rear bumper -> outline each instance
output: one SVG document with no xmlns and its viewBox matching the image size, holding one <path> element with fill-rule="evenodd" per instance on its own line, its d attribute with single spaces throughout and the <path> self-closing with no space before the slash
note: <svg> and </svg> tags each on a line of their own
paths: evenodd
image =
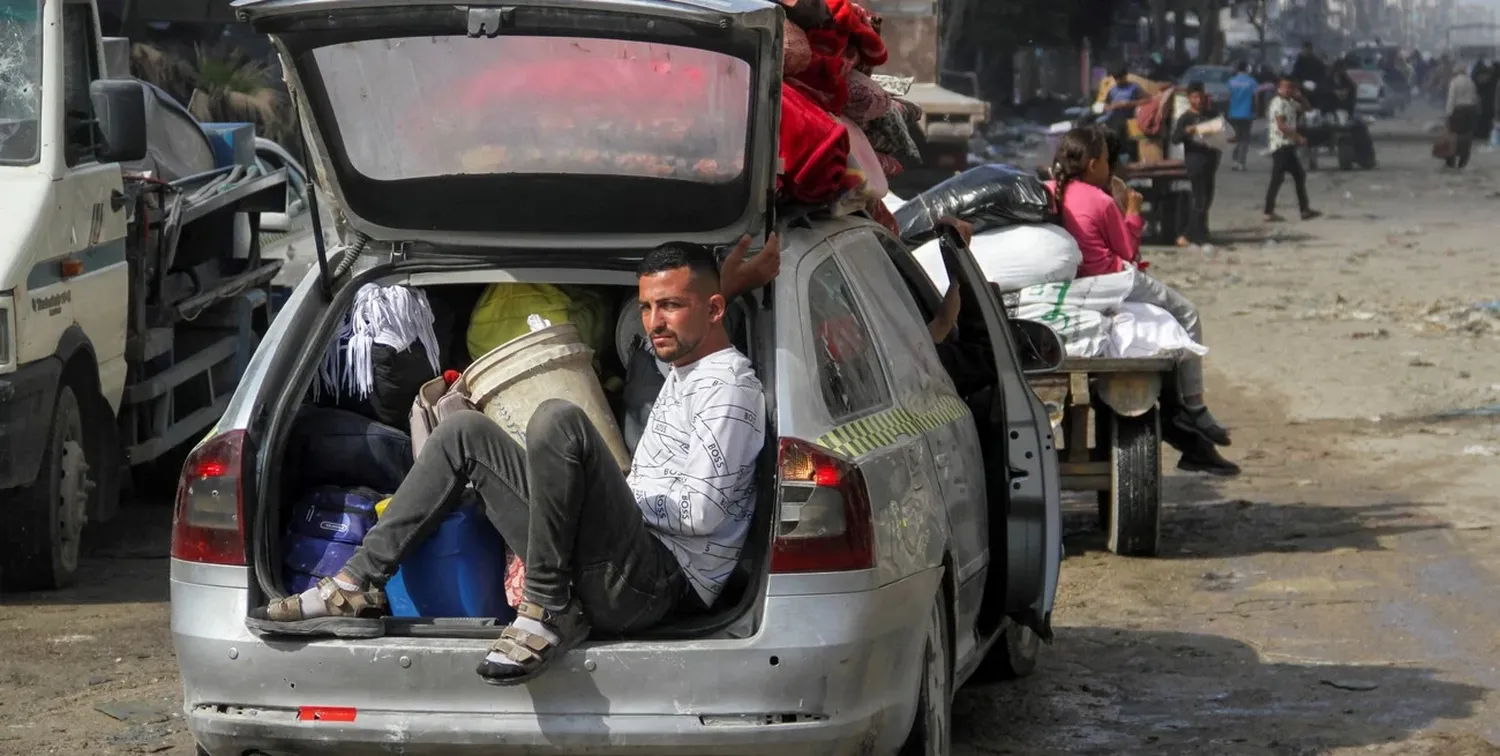
<svg viewBox="0 0 1500 756">
<path fill-rule="evenodd" d="M 16 371 L 0 377 L 0 491 L 30 485 L 36 479 L 60 379 L 62 364 L 56 357 L 49 357 L 19 366 Z"/>
<path fill-rule="evenodd" d="M 386 638 L 371 641 L 263 642 L 243 630 L 245 570 L 172 563 L 172 633 L 184 686 L 188 727 L 210 754 L 387 754 L 397 747 L 404 754 L 526 753 L 727 754 L 861 754 L 894 752 L 905 738 L 914 714 L 923 627 L 912 619 L 914 607 L 926 606 L 937 589 L 941 570 L 932 570 L 869 592 L 769 597 L 760 634 L 746 639 L 585 644 L 558 661 L 550 672 L 526 687 L 500 688 L 485 685 L 473 671 L 488 646 L 484 641 Z M 299 721 L 302 706 L 352 707 L 358 711 L 352 722 Z"/>
<path fill-rule="evenodd" d="M 268 756 L 357 756 L 398 753 L 408 756 L 460 756 L 470 754 L 601 753 L 649 756 L 677 754 L 699 756 L 821 756 L 894 752 L 895 748 L 870 748 L 864 744 L 876 742 L 880 717 L 874 716 L 797 724 L 706 727 L 697 716 L 645 715 L 550 717 L 530 715 L 414 714 L 391 712 L 361 712 L 357 723 L 339 724 L 297 721 L 293 712 L 245 711 L 235 714 L 189 712 L 189 727 L 200 744 L 213 756 L 239 756 L 248 752 Z"/>
</svg>

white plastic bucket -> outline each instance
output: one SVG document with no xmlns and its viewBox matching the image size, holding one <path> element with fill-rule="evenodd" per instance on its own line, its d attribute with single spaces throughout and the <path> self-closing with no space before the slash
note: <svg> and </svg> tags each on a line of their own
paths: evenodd
<svg viewBox="0 0 1500 756">
<path fill-rule="evenodd" d="M 599 380 L 593 369 L 593 350 L 586 346 L 574 324 L 562 324 L 537 330 L 510 340 L 476 359 L 463 374 L 462 379 L 474 404 L 525 447 L 527 425 L 540 404 L 548 399 L 557 398 L 571 402 L 583 410 L 597 430 L 622 471 L 629 470 L 630 457 Z"/>
</svg>

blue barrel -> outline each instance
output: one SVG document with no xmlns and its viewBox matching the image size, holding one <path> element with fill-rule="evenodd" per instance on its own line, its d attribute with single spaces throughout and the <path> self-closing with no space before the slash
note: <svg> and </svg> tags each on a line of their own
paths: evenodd
<svg viewBox="0 0 1500 756">
<path fill-rule="evenodd" d="M 495 618 L 503 622 L 511 621 L 516 614 L 506 601 L 504 583 L 506 570 L 504 542 L 483 513 L 482 506 L 470 490 L 466 495 L 466 502 L 442 522 L 434 532 L 403 560 L 397 572 L 385 587 L 392 615 L 398 617 L 444 617 Z"/>
</svg>

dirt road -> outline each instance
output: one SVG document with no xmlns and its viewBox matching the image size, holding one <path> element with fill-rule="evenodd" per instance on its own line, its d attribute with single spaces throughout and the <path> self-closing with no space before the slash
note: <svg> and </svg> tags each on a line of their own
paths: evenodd
<svg viewBox="0 0 1500 756">
<path fill-rule="evenodd" d="M 1500 268 L 1494 220 L 1500 213 L 1500 155 L 1480 154 L 1466 176 L 1439 175 L 1414 121 L 1382 125 L 1381 153 L 1377 171 L 1315 174 L 1310 187 L 1325 220 L 1268 227 L 1257 221 L 1269 160 L 1256 157 L 1248 174 L 1223 173 L 1212 225 L 1228 242 L 1212 251 L 1153 251 L 1154 269 L 1199 303 L 1206 322 L 1212 402 L 1236 433 L 1230 454 L 1246 468 L 1237 481 L 1175 475 L 1170 479 L 1162 558 L 1130 561 L 1104 553 L 1086 502 L 1071 510 L 1056 635 L 1034 678 L 962 690 L 955 711 L 956 753 L 1344 754 L 1500 754 L 1500 637 L 1500 508 L 1491 492 L 1500 487 L 1500 427 L 1482 408 L 1500 409 Z M 0 754 L 192 753 L 181 719 L 167 624 L 165 504 L 136 510 L 97 538 L 79 588 L 53 594 L 0 597 Z M 1289 186 L 1282 207 L 1295 207 Z"/>
</svg>

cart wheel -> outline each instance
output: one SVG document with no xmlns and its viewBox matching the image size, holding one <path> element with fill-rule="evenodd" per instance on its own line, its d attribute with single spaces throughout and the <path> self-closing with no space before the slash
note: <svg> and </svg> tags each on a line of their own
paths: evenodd
<svg viewBox="0 0 1500 756">
<path fill-rule="evenodd" d="M 1125 556 L 1154 556 L 1158 553 L 1162 470 L 1160 413 L 1157 407 L 1138 417 L 1123 417 L 1110 412 L 1111 435 L 1111 485 L 1106 531 L 1110 552 Z"/>
</svg>

